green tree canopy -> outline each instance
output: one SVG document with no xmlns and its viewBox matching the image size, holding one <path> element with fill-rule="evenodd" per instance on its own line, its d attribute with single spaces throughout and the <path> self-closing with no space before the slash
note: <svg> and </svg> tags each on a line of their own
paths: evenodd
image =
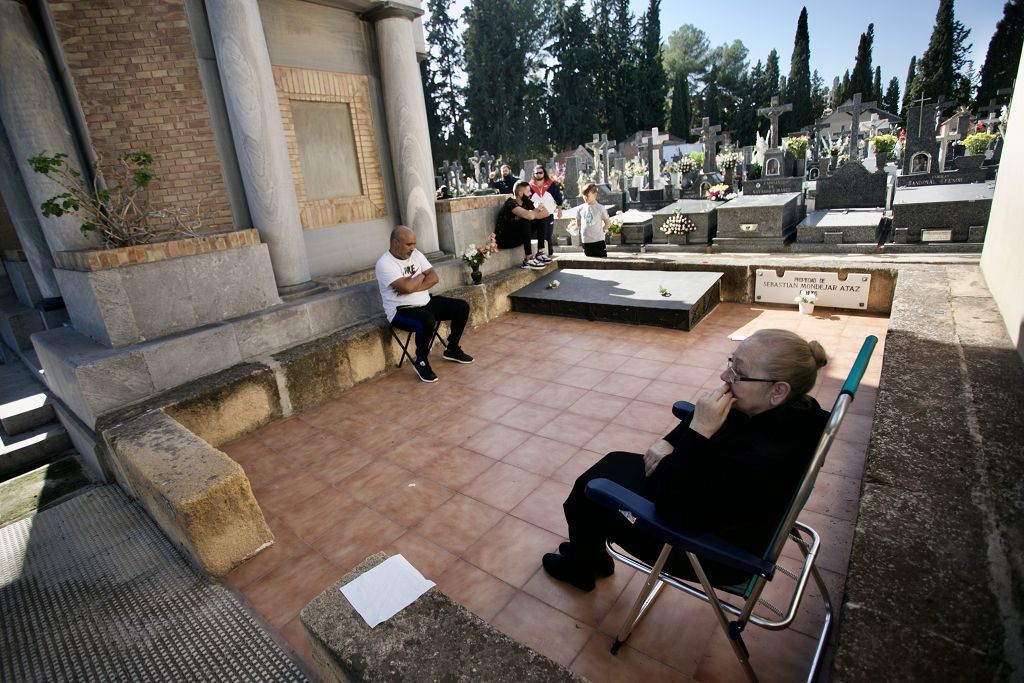
<svg viewBox="0 0 1024 683">
<path fill-rule="evenodd" d="M 870 22 L 866 32 L 861 34 L 859 41 L 854 67 L 850 75 L 849 87 L 844 94 L 844 101 L 860 92 L 866 102 L 870 99 L 874 91 L 872 61 L 872 56 L 874 33 L 874 25 Z"/>
<path fill-rule="evenodd" d="M 1017 73 L 1024 43 L 1024 0 L 1010 0 L 1005 3 L 1002 16 L 989 43 L 984 62 L 980 70 L 980 81 L 976 97 L 977 106 L 986 106 L 992 98 L 996 98 L 996 92 L 1001 89 L 1012 87 Z"/>
<path fill-rule="evenodd" d="M 911 100 L 917 99 L 922 93 L 926 98 L 934 100 L 940 97 L 948 97 L 954 92 L 954 39 L 955 33 L 954 0 L 940 0 L 935 22 L 927 50 L 917 64 L 918 72 L 908 88 Z"/>
<path fill-rule="evenodd" d="M 668 131 L 684 140 L 690 140 L 692 137 L 690 132 L 692 128 L 692 112 L 689 87 L 689 77 L 685 72 L 679 71 L 673 87 L 672 96 L 672 101 L 668 126 Z"/>
<path fill-rule="evenodd" d="M 465 126 L 466 117 L 464 89 L 459 85 L 463 75 L 462 48 L 457 31 L 456 16 L 449 11 L 449 0 L 428 0 L 428 18 L 425 24 L 428 57 L 420 63 L 430 131 L 432 155 L 435 168 L 439 168 L 443 161 L 462 158 L 468 151 L 468 136 Z"/>
<path fill-rule="evenodd" d="M 641 51 L 636 82 L 644 84 L 638 91 L 637 116 L 637 128 L 648 129 L 655 126 L 664 127 L 667 90 L 666 74 L 662 57 L 660 10 L 660 0 L 649 0 L 648 10 L 642 18 L 640 31 Z"/>
<path fill-rule="evenodd" d="M 555 26 L 550 51 L 555 61 L 551 75 L 551 85 L 547 108 L 550 120 L 549 139 L 558 150 L 574 147 L 600 128 L 599 112 L 593 105 L 593 95 L 596 91 L 596 78 L 600 72 L 600 56 L 592 37 L 592 28 L 583 9 L 582 0 L 568 4 L 561 4 L 556 7 Z"/>
<path fill-rule="evenodd" d="M 900 106 L 900 95 L 898 78 L 894 76 L 890 79 L 884 95 L 879 102 L 879 106 L 884 110 L 890 113 L 898 114 Z"/>
<path fill-rule="evenodd" d="M 787 86 L 788 91 L 787 96 L 788 101 L 793 104 L 793 111 L 783 118 L 788 120 L 788 125 L 783 127 L 783 130 L 795 130 L 813 123 L 813 119 L 811 95 L 812 87 L 810 69 L 810 55 L 807 10 L 805 6 L 799 15 L 794 43 Z"/>
<path fill-rule="evenodd" d="M 904 94 L 902 99 L 901 108 L 899 113 L 901 117 L 906 117 L 906 110 L 910 101 L 912 90 L 912 84 L 917 74 L 917 60 L 916 56 L 912 56 L 910 62 L 906 79 L 904 83 Z"/>
</svg>

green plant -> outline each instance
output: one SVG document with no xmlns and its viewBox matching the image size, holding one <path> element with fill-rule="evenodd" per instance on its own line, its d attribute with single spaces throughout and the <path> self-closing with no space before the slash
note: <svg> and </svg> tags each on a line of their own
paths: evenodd
<svg viewBox="0 0 1024 683">
<path fill-rule="evenodd" d="M 748 179 L 754 180 L 755 179 L 760 179 L 762 175 L 762 167 L 760 163 L 753 162 L 748 168 L 748 172 L 747 173 Z"/>
<path fill-rule="evenodd" d="M 887 159 L 892 158 L 892 154 L 896 147 L 898 140 L 894 135 L 888 134 L 874 136 L 871 140 L 877 155 L 882 155 Z"/>
<path fill-rule="evenodd" d="M 613 216 L 610 220 L 610 224 L 606 230 L 607 234 L 611 236 L 615 236 L 621 234 L 622 226 L 622 216 Z"/>
<path fill-rule="evenodd" d="M 694 151 L 689 153 L 689 157 L 693 160 L 694 166 L 699 169 L 703 169 L 704 159 L 704 152 Z"/>
<path fill-rule="evenodd" d="M 94 163 L 92 188 L 88 188 L 83 180 L 81 172 L 68 163 L 68 154 L 60 152 L 50 155 L 44 151 L 27 160 L 34 171 L 45 175 L 59 185 L 64 191 L 46 200 L 40 205 L 43 215 L 48 217 L 75 216 L 81 220 L 80 230 L 85 234 L 98 231 L 107 247 L 119 247 L 143 244 L 184 236 L 194 236 L 202 224 L 198 205 L 195 210 L 179 208 L 150 209 L 147 188 L 158 178 L 152 167 L 154 158 L 145 151 L 132 151 L 118 157 L 118 164 L 107 171 L 107 185 L 101 184 L 101 159 Z"/>
<path fill-rule="evenodd" d="M 799 136 L 797 137 L 792 137 L 787 139 L 787 149 L 798 159 L 804 159 L 809 146 L 809 137 L 805 136 Z"/>
<path fill-rule="evenodd" d="M 983 154 L 988 149 L 989 145 L 995 141 L 998 136 L 996 134 L 982 133 L 974 133 L 963 140 L 963 143 L 970 154 Z"/>
</svg>

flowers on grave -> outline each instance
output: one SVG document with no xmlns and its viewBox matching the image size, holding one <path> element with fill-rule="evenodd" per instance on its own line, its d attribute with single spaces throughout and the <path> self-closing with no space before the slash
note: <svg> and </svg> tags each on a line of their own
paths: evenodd
<svg viewBox="0 0 1024 683">
<path fill-rule="evenodd" d="M 669 175 L 675 173 L 680 173 L 676 162 L 671 161 L 665 163 L 662 168 L 662 175 Z"/>
<path fill-rule="evenodd" d="M 704 153 L 699 151 L 693 151 L 688 155 L 694 164 L 696 168 L 703 168 L 704 160 Z"/>
<path fill-rule="evenodd" d="M 546 287 L 546 289 L 554 289 L 559 287 L 561 283 L 557 280 L 552 280 Z"/>
<path fill-rule="evenodd" d="M 555 162 L 554 170 L 550 177 L 557 183 L 559 184 L 560 189 L 564 190 L 566 166 L 563 164 Z"/>
<path fill-rule="evenodd" d="M 968 136 L 963 141 L 965 146 L 970 154 L 984 154 L 990 145 L 999 137 L 995 134 L 980 132 Z"/>
<path fill-rule="evenodd" d="M 612 236 L 620 235 L 622 230 L 622 219 L 621 215 L 610 217 L 610 224 L 606 230 L 607 235 Z"/>
<path fill-rule="evenodd" d="M 667 235 L 680 235 L 697 230 L 696 224 L 688 217 L 683 214 L 681 210 L 676 210 L 665 222 L 661 227 L 660 230 Z"/>
<path fill-rule="evenodd" d="M 579 235 L 579 223 L 577 218 L 571 218 L 566 226 L 566 231 L 569 235 L 574 237 Z"/>
<path fill-rule="evenodd" d="M 887 159 L 893 158 L 893 153 L 898 142 L 897 137 L 888 133 L 883 135 L 877 135 L 871 138 L 871 142 L 874 146 L 876 156 L 880 155 Z"/>
<path fill-rule="evenodd" d="M 720 168 L 727 169 L 735 168 L 740 162 L 742 157 L 739 153 L 732 151 L 726 151 L 716 155 L 716 160 L 717 164 Z"/>
<path fill-rule="evenodd" d="M 646 162 L 639 162 L 632 160 L 625 165 L 625 172 L 627 176 L 631 177 L 646 176 L 648 171 Z"/>
<path fill-rule="evenodd" d="M 479 269 L 492 253 L 498 253 L 498 247 L 496 243 L 496 237 L 495 233 L 491 233 L 488 239 L 488 244 L 480 246 L 474 244 L 470 244 L 462 255 L 462 259 L 474 270 Z"/>
<path fill-rule="evenodd" d="M 692 172 L 695 169 L 696 165 L 693 158 L 689 155 L 685 155 L 675 162 L 677 170 L 677 172 L 685 174 Z"/>
<path fill-rule="evenodd" d="M 762 174 L 762 167 L 760 163 L 754 162 L 747 168 L 747 179 L 753 180 L 756 179 L 760 179 Z"/>
<path fill-rule="evenodd" d="M 666 297 L 671 297 L 671 293 L 667 288 L 662 285 L 658 285 L 658 289 L 661 296 Z"/>
<path fill-rule="evenodd" d="M 794 298 L 794 302 L 800 304 L 815 304 L 817 297 L 817 293 L 812 291 L 801 290 L 799 294 Z"/>
<path fill-rule="evenodd" d="M 714 201 L 723 201 L 732 197 L 733 193 L 730 185 L 724 183 L 720 183 L 710 187 L 707 192 L 707 199 Z"/>
<path fill-rule="evenodd" d="M 787 148 L 798 160 L 806 158 L 806 153 L 809 147 L 810 141 L 809 136 L 797 136 L 788 138 L 786 144 Z"/>
</svg>

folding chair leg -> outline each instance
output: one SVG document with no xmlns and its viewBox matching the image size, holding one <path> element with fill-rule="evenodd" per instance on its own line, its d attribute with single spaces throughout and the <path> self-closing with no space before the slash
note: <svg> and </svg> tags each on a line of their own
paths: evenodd
<svg viewBox="0 0 1024 683">
<path fill-rule="evenodd" d="M 822 629 L 818 641 L 815 653 L 807 678 L 807 683 L 812 683 L 816 677 L 829 636 L 832 618 L 832 608 L 828 592 L 825 584 L 816 566 L 811 566 L 811 574 L 821 594 L 822 599 L 824 603 L 824 617 Z"/>
<path fill-rule="evenodd" d="M 636 625 L 660 593 L 665 584 L 659 578 L 663 568 L 672 550 L 672 545 L 665 544 L 644 585 L 614 641 L 610 651 L 614 656 L 629 637 Z"/>
<path fill-rule="evenodd" d="M 730 623 L 727 619 L 724 611 L 720 604 L 716 593 L 710 583 L 697 557 L 691 551 L 686 554 L 705 592 L 709 598 L 708 602 L 712 607 L 725 634 L 728 638 L 735 655 L 752 683 L 758 683 L 758 679 L 749 661 L 749 653 L 742 639 L 742 632 L 743 622 L 738 621 Z"/>
</svg>

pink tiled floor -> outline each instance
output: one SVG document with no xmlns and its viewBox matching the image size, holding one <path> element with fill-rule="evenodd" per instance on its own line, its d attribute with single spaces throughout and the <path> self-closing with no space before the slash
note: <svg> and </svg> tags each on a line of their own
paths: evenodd
<svg viewBox="0 0 1024 683">
<path fill-rule="evenodd" d="M 554 550 L 567 533 L 560 506 L 576 477 L 609 450 L 644 450 L 674 424 L 669 405 L 715 385 L 737 338 L 766 327 L 784 327 L 822 342 L 831 357 L 815 391 L 820 402 L 829 409 L 866 334 L 876 334 L 881 342 L 802 518 L 822 535 L 824 548 L 819 563 L 838 608 L 846 573 L 887 324 L 887 319 L 822 311 L 811 317 L 786 309 L 727 304 L 719 305 L 692 333 L 513 313 L 466 335 L 463 346 L 478 359 L 471 366 L 434 361 L 441 382 L 421 384 L 408 367 L 356 387 L 338 399 L 222 447 L 245 468 L 277 543 L 231 573 L 227 579 L 307 661 L 310 650 L 296 615 L 309 600 L 374 551 L 403 554 L 446 593 L 500 629 L 594 681 L 733 681 L 743 676 L 706 605 L 667 590 L 616 658 L 608 654 L 609 643 L 640 587 L 641 577 L 622 565 L 589 594 L 550 580 L 540 567 L 541 554 Z M 814 646 L 811 634 L 821 610 L 805 600 L 804 612 L 788 632 L 747 631 L 752 660 L 764 682 L 800 679 Z"/>
</svg>

